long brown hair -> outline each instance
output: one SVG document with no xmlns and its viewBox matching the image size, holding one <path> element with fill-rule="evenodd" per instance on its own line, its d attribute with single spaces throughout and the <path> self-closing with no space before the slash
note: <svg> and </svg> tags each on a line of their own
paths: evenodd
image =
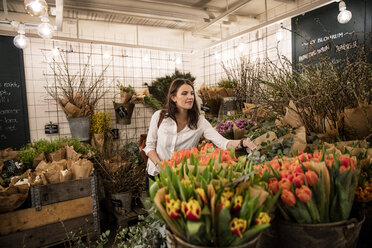
<svg viewBox="0 0 372 248">
<path fill-rule="evenodd" d="M 190 86 L 191 86 L 194 91 L 194 87 L 193 84 L 190 80 L 186 79 L 178 78 L 174 80 L 173 80 L 171 84 L 168 92 L 166 110 L 167 108 L 167 116 L 173 119 L 177 124 L 176 115 L 178 111 L 176 104 L 171 98 L 172 96 L 176 96 L 178 90 L 182 85 L 186 84 Z M 197 126 L 199 118 L 199 111 L 196 100 L 195 96 L 192 108 L 188 110 L 187 115 L 188 113 L 188 125 L 190 129 L 197 129 Z"/>
</svg>

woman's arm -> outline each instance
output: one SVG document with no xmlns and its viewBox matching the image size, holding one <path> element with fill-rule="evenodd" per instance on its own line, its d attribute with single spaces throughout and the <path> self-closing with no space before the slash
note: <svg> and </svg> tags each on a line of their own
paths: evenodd
<svg viewBox="0 0 372 248">
<path fill-rule="evenodd" d="M 216 146 L 221 148 L 224 149 L 229 149 L 233 146 L 236 150 L 244 148 L 248 148 L 253 151 L 257 148 L 249 138 L 247 138 L 240 140 L 229 140 L 225 138 L 216 131 L 206 119 L 203 120 L 204 130 L 204 134 L 203 132 L 204 137 L 212 141 Z"/>
<path fill-rule="evenodd" d="M 161 161 L 156 151 L 154 150 L 152 150 L 148 152 L 147 155 L 152 162 L 156 165 Z"/>
</svg>

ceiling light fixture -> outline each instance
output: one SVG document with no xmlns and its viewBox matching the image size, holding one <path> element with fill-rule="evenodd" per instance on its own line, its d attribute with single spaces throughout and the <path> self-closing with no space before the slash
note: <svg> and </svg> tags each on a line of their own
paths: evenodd
<svg viewBox="0 0 372 248">
<path fill-rule="evenodd" d="M 344 1 L 341 0 L 339 4 L 339 9 L 340 13 L 338 14 L 337 19 L 339 23 L 344 24 L 348 23 L 351 19 L 352 17 L 352 13 L 348 10 L 346 9 L 346 5 Z"/>
<path fill-rule="evenodd" d="M 23 49 L 27 47 L 29 43 L 29 39 L 24 35 L 25 33 L 25 28 L 24 24 L 19 24 L 18 29 L 18 34 L 13 40 L 14 45 L 18 48 L 21 49 Z"/>
<path fill-rule="evenodd" d="M 46 13 L 41 19 L 42 23 L 38 25 L 38 34 L 44 39 L 49 39 L 53 37 L 54 32 L 54 28 L 49 22 L 48 14 Z"/>
<path fill-rule="evenodd" d="M 32 16 L 43 16 L 46 12 L 47 14 L 48 6 L 45 0 L 25 0 L 24 3 L 25 8 L 28 14 L 29 14 Z"/>
</svg>

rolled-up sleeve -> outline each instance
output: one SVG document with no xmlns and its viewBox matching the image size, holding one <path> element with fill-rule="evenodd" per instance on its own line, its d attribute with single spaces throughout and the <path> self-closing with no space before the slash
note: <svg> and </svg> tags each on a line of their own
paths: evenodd
<svg viewBox="0 0 372 248">
<path fill-rule="evenodd" d="M 146 154 L 147 155 L 149 151 L 154 150 L 156 150 L 157 140 L 158 125 L 160 114 L 161 111 L 159 110 L 154 113 L 151 119 L 148 134 L 146 140 L 146 145 L 144 149 L 143 150 Z"/>
<path fill-rule="evenodd" d="M 205 118 L 202 122 L 203 127 L 204 129 L 203 136 L 208 139 L 212 141 L 216 146 L 224 150 L 228 149 L 227 148 L 227 145 L 229 141 L 229 140 L 224 137 L 217 132 Z"/>
</svg>

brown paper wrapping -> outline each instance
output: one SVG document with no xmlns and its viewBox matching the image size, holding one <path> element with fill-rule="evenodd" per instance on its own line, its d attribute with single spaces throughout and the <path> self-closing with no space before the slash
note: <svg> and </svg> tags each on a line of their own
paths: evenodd
<svg viewBox="0 0 372 248">
<path fill-rule="evenodd" d="M 74 148 L 72 147 L 74 146 L 67 146 L 65 147 L 66 151 L 66 159 L 69 160 L 75 161 L 79 159 L 82 155 L 82 154 L 75 152 Z"/>
<path fill-rule="evenodd" d="M 131 100 L 132 96 L 133 95 L 129 92 L 125 92 L 121 90 L 120 93 L 120 102 L 124 104 L 125 103 L 129 102 Z"/>
<path fill-rule="evenodd" d="M 33 168 L 36 168 L 41 161 L 46 161 L 46 157 L 44 152 L 41 153 L 34 158 L 33 163 Z"/>
<path fill-rule="evenodd" d="M 72 163 L 71 168 L 73 175 L 73 179 L 76 179 L 85 178 L 89 177 L 92 171 L 93 167 L 93 163 L 85 159 L 81 159 Z"/>
<path fill-rule="evenodd" d="M 62 98 L 64 99 L 60 98 L 59 97 L 58 102 L 64 107 L 69 101 L 70 100 L 66 97 L 67 98 Z"/>
<path fill-rule="evenodd" d="M 35 179 L 38 177 L 35 172 L 33 172 L 29 174 L 28 178 L 28 182 L 29 182 L 31 186 L 35 186 L 42 185 L 43 183 L 43 181 L 40 175 L 39 177 L 41 178 L 38 180 Z"/>
<path fill-rule="evenodd" d="M 0 187 L 0 213 L 11 211 L 19 207 L 24 203 L 28 196 L 29 188 L 30 187 L 26 184 L 17 186 L 11 185 L 7 188 L 4 188 Z"/>
<path fill-rule="evenodd" d="M 180 237 L 185 240 L 186 240 L 186 238 L 183 234 L 179 232 L 176 226 L 173 222 L 173 221 L 168 215 L 162 204 L 162 202 L 165 202 L 165 196 L 168 190 L 168 188 L 166 187 L 162 187 L 164 188 L 159 189 L 156 194 L 154 198 L 154 202 L 157 208 L 173 233 L 179 237 Z"/>
<path fill-rule="evenodd" d="M 80 108 L 79 108 L 71 103 L 69 102 L 68 102 L 65 107 L 64 106 L 66 112 L 70 114 L 69 115 L 68 117 L 79 117 L 80 112 Z"/>
<path fill-rule="evenodd" d="M 62 182 L 68 181 L 72 180 L 73 176 L 72 172 L 71 170 L 67 170 L 67 172 L 64 176 L 62 173 L 62 171 L 60 171 L 59 176 L 59 181 Z"/>
<path fill-rule="evenodd" d="M 260 145 L 264 142 L 266 142 L 267 143 L 268 141 L 273 142 L 275 140 L 277 140 L 277 137 L 275 133 L 271 131 L 268 132 L 256 138 L 253 142 L 258 150 L 259 150 L 264 146 Z"/>
<path fill-rule="evenodd" d="M 244 138 L 246 134 L 247 135 L 249 132 L 249 130 L 246 130 L 238 128 L 235 124 L 235 122 L 233 128 L 234 139 L 236 140 Z"/>
<path fill-rule="evenodd" d="M 372 105 L 366 105 L 364 106 L 360 106 L 356 108 L 349 109 L 345 109 L 343 114 L 340 116 L 341 120 L 340 122 L 344 130 L 345 135 L 347 139 L 363 139 L 372 133 Z"/>
<path fill-rule="evenodd" d="M 3 150 L 0 150 L 0 162 L 1 160 L 4 161 L 13 160 L 18 158 L 19 151 L 18 153 L 18 151 L 14 151 L 10 148 L 7 148 Z"/>
<path fill-rule="evenodd" d="M 58 161 L 62 160 L 66 158 L 66 152 L 65 148 L 62 148 L 52 153 L 49 153 L 47 156 L 49 161 Z"/>
<path fill-rule="evenodd" d="M 104 152 L 104 147 L 105 137 L 104 133 L 97 134 L 95 133 L 94 132 L 93 137 L 91 141 L 91 144 L 92 146 L 97 148 L 101 154 L 102 153 Z"/>
<path fill-rule="evenodd" d="M 293 128 L 297 128 L 303 126 L 303 123 L 300 116 L 297 113 L 298 110 L 292 100 L 291 100 L 289 104 L 289 107 L 286 107 L 286 113 L 283 119 L 283 122 L 289 125 Z"/>
</svg>

